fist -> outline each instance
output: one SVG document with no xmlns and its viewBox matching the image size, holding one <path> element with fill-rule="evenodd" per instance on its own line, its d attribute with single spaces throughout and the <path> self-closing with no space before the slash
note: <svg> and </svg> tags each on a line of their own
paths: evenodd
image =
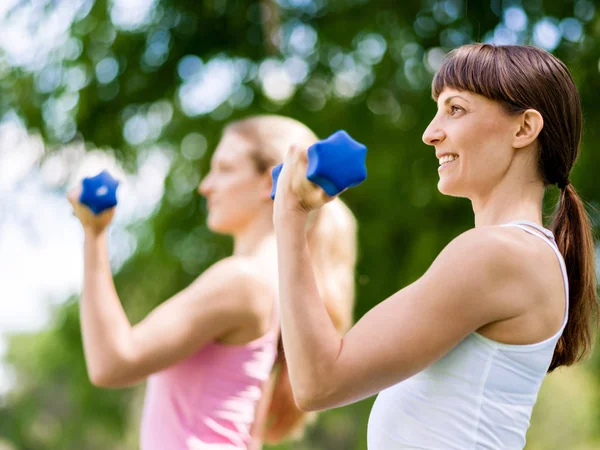
<svg viewBox="0 0 600 450">
<path fill-rule="evenodd" d="M 112 220 L 115 212 L 115 207 L 106 209 L 97 215 L 87 206 L 80 202 L 82 187 L 80 185 L 72 189 L 67 194 L 67 198 L 73 208 L 73 214 L 78 218 L 86 232 L 91 232 L 97 234 L 103 232 Z"/>
<path fill-rule="evenodd" d="M 288 151 L 285 158 L 282 171 L 278 185 L 277 195 L 283 194 L 286 207 L 295 208 L 299 208 L 307 212 L 321 207 L 335 198 L 330 196 L 318 185 L 308 180 L 306 176 L 308 164 L 308 154 L 306 149 L 296 145 L 292 145 Z M 284 186 L 279 186 L 280 182 Z"/>
</svg>

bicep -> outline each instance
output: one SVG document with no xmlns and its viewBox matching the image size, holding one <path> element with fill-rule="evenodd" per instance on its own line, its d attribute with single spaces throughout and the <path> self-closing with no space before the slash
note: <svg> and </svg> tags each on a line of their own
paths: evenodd
<svg viewBox="0 0 600 450">
<path fill-rule="evenodd" d="M 220 299 L 214 298 L 207 298 L 207 293 L 196 293 L 192 287 L 189 292 L 185 290 L 165 302 L 158 307 L 145 319 L 133 327 L 131 344 L 133 348 L 132 355 L 134 359 L 133 364 L 143 367 L 144 371 L 151 373 L 161 368 L 167 367 L 175 362 L 187 357 L 210 341 L 241 325 L 243 318 L 242 311 L 236 311 L 234 307 L 220 303 Z"/>
<path fill-rule="evenodd" d="M 491 254 L 482 258 L 461 252 L 450 251 L 440 255 L 425 275 L 378 305 L 361 318 L 357 323 L 344 337 L 334 368 L 334 383 L 330 386 L 328 404 L 339 405 L 353 402 L 374 394 L 419 372 L 439 359 L 447 353 L 469 334 L 488 323 L 505 318 L 509 312 L 496 300 L 507 275 Z"/>
<path fill-rule="evenodd" d="M 348 392 L 341 394 L 345 399 L 344 403 L 353 402 L 372 395 L 417 373 L 447 353 L 468 334 L 477 328 L 477 323 L 460 309 L 456 310 L 443 302 L 436 302 L 434 298 L 424 298 L 418 282 L 405 288 L 378 305 L 361 318 L 357 323 L 343 338 L 336 371 L 339 376 L 338 382 L 349 387 Z"/>
<path fill-rule="evenodd" d="M 200 278 L 191 285 L 160 305 L 143 320 L 134 326 L 128 343 L 124 346 L 121 357 L 121 383 L 130 384 L 158 371 L 162 370 L 188 357 L 209 342 L 231 331 L 244 326 L 254 319 L 252 304 L 249 298 L 252 294 L 247 277 L 213 271 Z"/>
</svg>

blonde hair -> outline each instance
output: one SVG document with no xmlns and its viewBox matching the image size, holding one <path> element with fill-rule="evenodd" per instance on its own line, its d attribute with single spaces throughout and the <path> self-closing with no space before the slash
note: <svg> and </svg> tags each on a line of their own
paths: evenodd
<svg viewBox="0 0 600 450">
<path fill-rule="evenodd" d="M 356 262 L 357 232 L 357 224 L 355 218 L 347 206 L 338 198 L 321 208 L 311 222 L 307 234 L 309 248 L 319 291 L 334 325 L 341 334 L 347 331 L 352 325 L 354 301 L 354 271 Z M 296 120 L 278 115 L 259 115 L 237 121 L 228 125 L 224 132 L 234 132 L 245 138 L 251 145 L 251 159 L 255 162 L 257 170 L 262 173 L 282 162 L 287 151 L 291 145 L 296 144 L 308 148 L 319 139 L 307 126 Z M 305 414 L 296 407 L 293 397 L 283 350 L 280 344 L 277 368 L 277 380 L 273 389 L 265 440 L 270 443 L 301 436 L 307 423 L 315 419 L 316 413 Z"/>
</svg>

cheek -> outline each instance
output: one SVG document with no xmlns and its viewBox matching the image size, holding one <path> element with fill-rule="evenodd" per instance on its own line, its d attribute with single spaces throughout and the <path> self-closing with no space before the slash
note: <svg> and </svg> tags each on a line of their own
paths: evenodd
<svg viewBox="0 0 600 450">
<path fill-rule="evenodd" d="M 237 178 L 231 181 L 227 188 L 223 193 L 224 204 L 227 204 L 226 208 L 231 216 L 235 216 L 239 218 L 247 216 L 249 213 L 253 213 L 261 200 L 259 191 L 256 182 L 253 178 L 244 177 L 242 178 Z"/>
<path fill-rule="evenodd" d="M 478 184 L 484 185 L 495 184 L 504 178 L 511 164 L 511 158 L 509 152 L 497 147 L 487 146 L 480 149 L 480 153 L 474 158 L 473 164 L 467 164 L 468 172 L 468 178 L 474 181 Z"/>
<path fill-rule="evenodd" d="M 232 187 L 232 191 L 235 191 L 235 195 L 239 201 L 243 201 L 245 204 L 244 206 L 248 208 L 253 208 L 256 203 L 260 201 L 260 191 L 255 179 L 253 178 L 248 178 L 244 180 L 239 180 L 236 184 L 236 186 Z"/>
<path fill-rule="evenodd" d="M 463 145 L 467 147 L 466 158 L 472 171 L 487 170 L 485 172 L 503 170 L 510 162 L 512 154 L 510 136 L 503 123 L 493 120 L 477 121 L 472 126 L 473 132 L 464 136 Z"/>
</svg>

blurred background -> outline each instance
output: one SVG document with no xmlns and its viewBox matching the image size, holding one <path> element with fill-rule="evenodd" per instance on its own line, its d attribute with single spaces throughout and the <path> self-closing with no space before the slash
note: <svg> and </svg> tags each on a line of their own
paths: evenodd
<svg viewBox="0 0 600 450">
<path fill-rule="evenodd" d="M 85 371 L 78 319 L 78 294 L 82 280 L 82 232 L 64 197 L 67 188 L 83 177 L 107 168 L 121 181 L 118 212 L 110 234 L 111 261 L 119 293 L 131 320 L 136 322 L 158 304 L 192 281 L 205 267 L 231 252 L 231 241 L 206 230 L 204 205 L 194 190 L 209 167 L 209 159 L 226 121 L 257 113 L 280 113 L 301 120 L 324 138 L 341 127 L 368 146 L 368 179 L 363 185 L 342 195 L 360 221 L 356 317 L 422 274 L 447 242 L 474 224 L 469 201 L 444 197 L 437 192 L 437 162 L 432 149 L 421 143 L 421 135 L 437 107 L 430 97 L 430 81 L 447 50 L 474 41 L 508 44 L 533 44 L 554 53 L 570 67 L 582 95 L 585 123 L 583 150 L 572 176 L 573 183 L 588 205 L 595 226 L 600 227 L 598 182 L 600 124 L 600 1 L 582 0 L 0 0 L 0 450 L 136 450 L 142 387 L 108 391 L 91 386 Z M 600 355 L 583 364 L 547 376 L 528 432 L 528 450 L 600 450 Z M 366 423 L 373 398 L 322 414 L 301 441 L 270 448 L 366 450 Z M 548 190 L 545 213 L 551 214 L 558 192 Z"/>
</svg>

